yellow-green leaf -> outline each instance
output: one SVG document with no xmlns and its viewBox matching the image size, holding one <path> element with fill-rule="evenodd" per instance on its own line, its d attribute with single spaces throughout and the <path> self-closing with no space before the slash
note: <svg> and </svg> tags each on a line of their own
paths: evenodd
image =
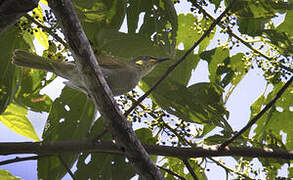
<svg viewBox="0 0 293 180">
<path fill-rule="evenodd" d="M 5 111 L 0 117 L 0 121 L 9 128 L 17 133 L 34 140 L 38 141 L 40 140 L 37 135 L 31 123 L 26 116 L 28 110 L 22 107 L 15 104 L 10 104 Z"/>
<path fill-rule="evenodd" d="M 46 5 L 48 5 L 48 2 L 45 0 L 41 0 L 39 1 Z"/>
<path fill-rule="evenodd" d="M 49 45 L 48 41 L 49 39 L 48 35 L 45 31 L 44 33 L 40 28 L 34 28 L 34 35 L 38 42 L 39 41 L 45 49 L 48 49 Z M 39 6 L 33 10 L 33 17 L 39 22 L 42 24 L 43 24 L 43 19 L 40 17 L 43 17 L 42 8 L 39 4 Z"/>
<path fill-rule="evenodd" d="M 3 169 L 0 169 L 0 179 L 3 180 L 21 180 L 21 179 L 14 176 L 9 172 Z"/>
</svg>

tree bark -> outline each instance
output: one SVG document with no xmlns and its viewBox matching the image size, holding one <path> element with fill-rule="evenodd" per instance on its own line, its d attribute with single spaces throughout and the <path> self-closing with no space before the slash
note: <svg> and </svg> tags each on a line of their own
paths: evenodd
<svg viewBox="0 0 293 180">
<path fill-rule="evenodd" d="M 69 46 L 75 60 L 78 69 L 90 96 L 97 107 L 106 123 L 107 127 L 110 131 L 115 140 L 117 147 L 123 152 L 139 174 L 146 179 L 151 180 L 162 180 L 164 178 L 138 139 L 129 123 L 121 113 L 113 97 L 112 93 L 105 80 L 89 42 L 81 26 L 78 18 L 74 10 L 73 6 L 69 0 L 49 0 L 48 2 L 55 14 L 61 26 L 65 36 L 68 41 Z"/>
<path fill-rule="evenodd" d="M 0 2 L 0 35 L 12 25 L 14 25 L 18 19 L 29 11 L 37 7 L 39 0 L 3 0 L 1 1 Z"/>
<path fill-rule="evenodd" d="M 0 143 L 0 155 L 23 154 L 37 154 L 42 156 L 45 155 L 51 155 L 68 152 L 83 152 L 106 153 L 111 154 L 124 155 L 124 151 L 118 148 L 113 142 L 107 141 L 95 142 L 90 139 L 82 139 L 84 140 L 72 141 L 42 142 L 28 142 L 6 143 Z M 293 160 L 293 151 L 280 150 L 275 150 L 267 148 L 239 147 L 233 147 L 229 146 L 220 151 L 218 149 L 219 145 L 215 146 L 205 147 L 175 147 L 155 145 L 149 145 L 145 144 L 144 146 L 146 150 L 149 154 L 156 155 L 174 157 L 186 159 L 192 158 L 205 157 L 228 156 L 255 157 L 272 158 L 288 160 Z"/>
</svg>

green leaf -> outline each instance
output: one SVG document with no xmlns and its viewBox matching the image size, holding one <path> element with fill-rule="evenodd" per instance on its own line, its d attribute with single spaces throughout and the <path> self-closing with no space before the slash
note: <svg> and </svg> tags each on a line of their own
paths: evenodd
<svg viewBox="0 0 293 180">
<path fill-rule="evenodd" d="M 186 15 L 180 14 L 178 17 L 178 31 L 176 39 L 177 39 L 176 45 L 177 49 L 180 43 L 183 43 L 184 47 L 185 51 L 186 50 L 193 46 L 194 43 L 202 36 L 206 29 L 210 26 L 211 22 L 211 21 L 206 18 L 203 18 L 199 20 L 198 21 L 197 17 L 190 13 Z M 214 34 L 214 31 L 202 41 L 199 46 L 199 53 L 203 51 L 209 44 L 210 41 L 213 37 L 215 33 Z"/>
<path fill-rule="evenodd" d="M 99 41 L 99 45 L 98 49 L 100 49 L 104 51 L 109 54 L 120 57 L 125 58 L 129 60 L 128 58 L 134 58 L 140 56 L 146 56 L 144 55 L 162 57 L 168 56 L 167 52 L 165 52 L 163 47 L 160 45 L 156 45 L 150 40 L 144 36 L 137 34 L 129 34 L 118 32 L 114 31 L 116 30 L 106 29 L 108 30 L 101 30 L 98 35 L 97 38 L 98 43 Z M 128 50 L 131 49 L 131 51 Z"/>
<path fill-rule="evenodd" d="M 120 1 L 114 0 L 110 1 L 106 0 L 88 0 L 82 1 L 74 0 L 73 3 L 76 9 L 79 16 L 79 18 L 83 26 L 85 31 L 88 38 L 91 42 L 94 47 L 96 47 L 98 43 L 96 43 L 96 36 L 100 30 L 109 28 L 114 29 L 118 32 L 123 21 L 125 15 L 126 1 Z"/>
<path fill-rule="evenodd" d="M 82 93 L 72 89 L 65 87 L 62 92 L 61 96 L 55 100 L 50 111 L 49 117 L 48 117 L 43 135 L 44 142 L 45 141 L 76 140 L 81 139 L 87 136 L 95 116 L 95 106 L 86 95 Z M 38 160 L 38 177 L 44 179 L 52 180 L 62 178 L 67 172 L 66 170 L 57 157 L 49 157 Z M 77 158 L 77 154 L 73 153 L 64 153 L 66 154 L 61 154 L 62 158 L 67 162 L 67 166 L 71 167 Z"/>
<path fill-rule="evenodd" d="M 264 33 L 270 40 L 272 44 L 273 44 L 279 48 L 277 49 L 281 52 L 280 53 L 288 56 L 293 54 L 292 35 L 291 37 L 286 34 L 288 33 L 281 32 L 274 30 L 265 30 Z"/>
<path fill-rule="evenodd" d="M 292 28 L 293 26 L 293 20 L 292 22 L 293 14 L 293 10 L 289 10 L 286 15 L 285 19 L 282 24 L 279 25 L 276 29 L 276 30 L 287 33 L 289 38 L 291 36 L 293 36 Z"/>
<path fill-rule="evenodd" d="M 186 168 L 184 163 L 181 159 L 170 157 L 166 157 L 168 158 L 164 158 L 164 160 L 168 160 L 162 165 L 165 169 L 166 168 L 187 179 L 194 179 L 191 175 L 190 173 L 186 173 Z M 206 180 L 208 179 L 204 172 L 204 168 L 203 168 L 197 164 L 199 162 L 195 159 L 189 159 L 188 161 L 190 165 L 194 171 L 197 176 L 198 179 L 202 180 Z M 168 179 L 175 180 L 174 176 L 166 172 L 161 170 L 162 173 L 165 173 L 166 179 Z"/>
<path fill-rule="evenodd" d="M 78 170 L 74 173 L 78 180 L 79 179 L 106 179 L 104 180 L 111 179 L 131 179 L 136 173 L 133 168 L 129 161 L 127 163 L 125 157 L 122 156 L 98 153 L 92 153 L 89 155 L 85 155 L 87 156 L 82 155 L 79 159 L 77 166 Z M 89 162 L 87 162 L 86 158 L 90 158 Z"/>
<path fill-rule="evenodd" d="M 46 95 L 40 95 L 40 90 L 50 83 L 55 77 L 54 75 L 50 80 L 45 80 L 47 72 L 39 70 L 24 68 L 22 75 L 22 81 L 18 91 L 15 96 L 15 101 L 25 107 L 29 107 L 31 111 L 40 112 L 44 111 L 48 113 L 50 109 L 52 104 L 52 101 L 50 97 Z"/>
<path fill-rule="evenodd" d="M 212 145 L 219 144 L 227 140 L 227 137 L 222 136 L 217 134 L 210 136 L 204 139 L 205 144 L 208 145 Z"/>
<path fill-rule="evenodd" d="M 195 69 L 199 61 L 199 57 L 195 55 L 191 54 L 192 55 L 187 56 L 185 60 L 178 66 L 176 68 L 172 73 L 168 75 L 168 79 L 172 79 L 172 81 L 176 81 L 175 82 L 184 86 L 187 86 L 189 81 L 191 77 L 192 71 L 193 70 Z M 166 62 L 161 63 L 149 74 L 147 76 L 155 79 L 159 79 L 162 74 L 166 72 L 169 66 L 170 66 L 181 57 L 182 57 L 185 52 L 185 51 L 176 50 L 176 56 L 175 54 L 174 60 L 164 61 Z M 154 83 L 155 81 L 151 82 Z"/>
<path fill-rule="evenodd" d="M 176 39 L 175 38 L 177 30 L 177 16 L 173 4 L 168 1 L 170 0 L 164 0 L 160 2 L 156 1 L 148 2 L 150 1 L 129 1 L 126 5 L 126 1 L 115 1 L 117 0 L 110 1 L 97 0 L 93 1 L 73 1 L 75 6 L 80 11 L 78 11 L 82 24 L 91 43 L 97 55 L 104 54 L 108 54 L 120 57 L 132 58 L 145 55 L 160 56 L 172 56 L 174 53 Z M 125 18 L 123 17 L 127 17 L 128 33 L 123 33 L 119 32 L 122 24 Z M 143 24 L 139 24 L 138 20 L 141 13 L 145 14 L 143 18 Z M 153 9 L 154 5 L 158 7 L 158 9 Z M 172 28 L 172 32 L 166 28 Z M 140 29 L 136 31 L 136 30 L 139 25 Z M 134 7 L 135 11 L 131 11 Z M 156 20 L 160 17 L 160 21 Z"/>
<path fill-rule="evenodd" d="M 288 167 L 289 174 L 288 177 L 293 177 L 293 167 Z"/>
<path fill-rule="evenodd" d="M 207 51 L 204 52 L 200 54 L 200 58 L 206 60 L 208 63 L 209 74 L 209 78 L 212 83 L 219 83 L 219 82 L 221 78 L 221 73 L 218 73 L 218 71 L 219 67 L 224 66 L 224 61 L 228 59 L 229 57 L 229 50 L 226 48 L 221 47 L 217 47 L 217 48 Z"/>
<path fill-rule="evenodd" d="M 40 140 L 37 135 L 32 125 L 26 116 L 28 111 L 28 110 L 22 107 L 15 104 L 10 104 L 2 115 L 0 115 L 0 121 L 10 129 L 16 132 L 17 133 L 29 138 L 34 139 L 32 140 L 38 141 Z"/>
<path fill-rule="evenodd" d="M 197 28 L 196 24 L 195 23 L 195 16 L 192 14 L 190 13 L 186 15 L 182 14 L 179 14 L 178 19 L 178 29 L 177 38 L 176 36 L 177 41 L 176 44 L 177 48 L 180 43 L 183 43 L 185 49 L 190 48 L 199 36 L 200 38 L 200 36 L 195 29 Z"/>
<path fill-rule="evenodd" d="M 16 177 L 11 174 L 10 172 L 3 169 L 0 169 L 0 179 L 3 180 L 21 180 L 21 178 Z"/>
<path fill-rule="evenodd" d="M 34 28 L 34 31 L 33 29 L 34 36 L 41 45 L 46 49 L 48 49 L 49 45 L 49 38 L 48 33 L 43 31 L 39 28 Z M 43 11 L 41 6 L 39 4 L 38 7 L 34 9 L 33 10 L 33 17 L 37 19 L 42 25 L 43 23 L 43 13 L 42 13 Z"/>
<path fill-rule="evenodd" d="M 13 98 L 14 95 L 18 88 L 18 86 L 20 82 L 20 73 L 19 69 L 15 66 L 11 64 L 11 59 L 13 51 L 16 48 L 22 48 L 25 46 L 17 34 L 18 34 L 16 27 L 12 27 L 9 29 L 0 36 L 0 54 L 1 52 L 0 61 L 0 72 L 2 72 L 2 74 L 0 78 L 0 114 L 4 112 L 6 108 L 9 104 Z"/>
<path fill-rule="evenodd" d="M 256 133 L 256 137 L 259 141 L 263 141 L 263 137 L 267 134 L 275 134 L 277 137 L 282 132 L 287 134 L 286 136 L 286 140 L 285 144 L 287 149 L 293 149 L 293 140 L 292 136 L 293 134 L 292 127 L 293 125 L 290 119 L 292 119 L 292 110 L 289 109 L 292 107 L 293 97 L 293 88 L 291 85 L 284 93 L 281 97 L 270 110 L 257 121 L 257 128 L 253 131 Z M 279 90 L 285 83 L 281 82 L 279 84 L 275 85 L 273 90 L 266 99 L 263 95 L 251 106 L 252 110 L 251 117 L 255 116 L 256 114 L 260 112 L 262 106 L 268 103 L 276 94 Z M 280 142 L 282 137 L 279 137 Z"/>
<path fill-rule="evenodd" d="M 293 6 L 289 3 L 284 1 L 273 1 L 263 0 L 255 1 L 251 1 L 241 0 L 243 1 L 239 1 L 232 7 L 232 12 L 236 14 L 239 27 L 239 31 L 244 34 L 247 34 L 251 36 L 261 36 L 263 31 L 266 29 L 266 24 L 267 24 L 274 18 L 276 13 L 280 13 L 281 14 L 285 13 L 287 9 L 291 9 L 292 7 Z"/>
<path fill-rule="evenodd" d="M 117 155 L 96 153 L 83 153 L 79 158 L 77 164 L 77 169 L 74 174 L 77 179 L 131 179 L 136 173 L 129 161 L 125 161 L 125 157 Z M 90 133 L 90 137 L 95 137 L 101 133 L 105 130 L 105 127 L 101 117 L 95 121 Z M 102 136 L 102 140 L 112 140 L 112 136 L 108 133 Z M 147 132 L 141 132 L 138 134 L 150 134 Z"/>
<path fill-rule="evenodd" d="M 150 129 L 146 128 L 141 128 L 139 129 L 138 129 L 135 131 L 136 135 L 142 143 L 149 144 L 154 144 L 152 145 L 156 144 L 157 140 L 154 136 L 153 138 L 152 131 Z"/>
<path fill-rule="evenodd" d="M 195 84 L 187 88 L 178 83 L 171 80 L 171 79 L 167 79 L 161 83 L 161 84 L 152 94 L 152 99 L 158 104 L 165 110 L 181 119 L 185 121 L 198 123 L 207 126 L 206 130 L 212 130 L 216 125 L 223 128 L 230 132 L 231 128 L 227 122 L 225 118 L 228 117 L 228 113 L 220 99 L 221 99 L 222 93 L 221 88 L 220 88 L 209 83 L 201 83 Z M 145 80 L 146 83 L 151 83 L 156 81 L 156 79 L 150 77 L 146 77 Z M 148 87 L 145 83 L 141 88 L 145 91 Z"/>
</svg>

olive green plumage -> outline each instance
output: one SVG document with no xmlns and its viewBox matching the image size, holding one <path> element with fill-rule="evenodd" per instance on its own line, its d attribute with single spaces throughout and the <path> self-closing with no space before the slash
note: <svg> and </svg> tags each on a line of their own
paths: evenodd
<svg viewBox="0 0 293 180">
<path fill-rule="evenodd" d="M 100 66 L 106 80 L 114 95 L 120 95 L 132 90 L 143 77 L 153 70 L 154 67 L 160 62 L 161 62 L 166 60 L 170 58 L 158 58 L 150 56 L 141 56 L 130 60 L 126 62 L 124 61 L 120 61 L 115 57 L 111 57 L 108 56 L 104 57 L 97 57 Z M 48 59 L 33 54 L 26 51 L 20 50 L 15 50 L 12 60 L 12 63 L 19 66 L 43 70 L 54 73 L 68 80 L 65 84 L 73 88 L 78 89 L 85 91 L 85 88 L 83 84 L 78 71 L 75 64 L 71 62 L 61 62 Z"/>
</svg>

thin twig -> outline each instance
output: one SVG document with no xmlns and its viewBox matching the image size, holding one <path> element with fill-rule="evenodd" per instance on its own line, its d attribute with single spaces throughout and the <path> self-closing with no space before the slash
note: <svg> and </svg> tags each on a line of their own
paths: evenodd
<svg viewBox="0 0 293 180">
<path fill-rule="evenodd" d="M 179 134 L 177 133 L 178 132 L 166 123 L 163 121 L 164 125 L 173 133 L 176 134 L 174 135 L 178 137 L 178 139 L 179 139 L 184 143 L 186 143 L 183 145 L 187 145 L 186 144 L 192 147 L 193 146 L 191 142 L 190 142 Z M 143 110 L 147 110 L 147 108 L 141 103 L 139 103 L 139 105 Z M 136 99 L 132 98 L 134 97 L 129 96 L 129 99 L 133 102 L 131 103 L 136 103 Z M 150 114 L 154 119 L 158 118 L 156 117 L 152 114 Z"/>
<path fill-rule="evenodd" d="M 198 178 L 196 174 L 195 174 L 193 169 L 187 159 L 182 159 L 183 162 L 190 173 L 194 180 L 198 180 Z"/>
<path fill-rule="evenodd" d="M 61 163 L 69 174 L 73 180 L 77 180 L 76 179 L 74 176 L 74 175 L 71 170 L 67 165 L 67 164 L 64 159 L 63 159 L 61 155 L 58 155 L 58 159 L 59 159 Z"/>
<path fill-rule="evenodd" d="M 224 168 L 226 172 L 230 172 L 231 174 L 231 172 L 244 177 L 246 178 L 244 179 L 251 180 L 253 179 L 251 178 L 247 175 L 246 174 L 235 170 L 226 166 L 222 163 L 213 158 L 209 157 L 209 159 L 210 159 L 219 166 L 223 168 L 223 170 Z"/>
<path fill-rule="evenodd" d="M 24 16 L 29 20 L 34 23 L 38 26 L 40 27 L 50 34 L 59 42 L 66 48 L 68 49 L 68 46 L 66 42 L 60 37 L 49 28 L 43 25 L 38 21 L 34 18 L 27 14 Z"/>
<path fill-rule="evenodd" d="M 169 169 L 165 168 L 161 166 L 156 166 L 159 168 L 174 176 L 180 179 L 181 180 L 187 180 L 185 178 L 172 171 Z"/>
<path fill-rule="evenodd" d="M 242 129 L 229 139 L 220 145 L 219 150 L 222 150 L 234 140 L 238 137 L 248 129 L 254 124 L 256 123 L 256 121 L 262 117 L 266 111 L 270 109 L 282 95 L 288 87 L 289 87 L 293 80 L 293 75 L 286 83 L 278 92 L 274 98 L 250 121 L 248 122 L 246 126 L 242 128 Z"/>
<path fill-rule="evenodd" d="M 157 87 L 163 80 L 167 78 L 167 77 L 179 64 L 183 62 L 188 55 L 202 42 L 205 37 L 207 37 L 214 28 L 221 20 L 232 7 L 232 5 L 238 0 L 233 0 L 229 5 L 217 19 L 213 22 L 209 28 L 194 44 L 190 49 L 188 49 L 182 57 L 168 68 L 167 70 L 155 84 L 142 96 L 137 100 L 137 102 L 132 105 L 124 114 L 126 116 L 128 116 L 132 110 L 146 98 L 153 90 L 157 88 Z"/>
<path fill-rule="evenodd" d="M 15 157 L 15 158 L 2 161 L 0 161 L 0 166 L 3 165 L 14 163 L 19 162 L 32 160 L 36 160 L 44 156 L 30 156 L 26 157 Z"/>
<path fill-rule="evenodd" d="M 270 57 L 269 57 L 260 51 L 254 48 L 251 44 L 240 37 L 234 33 L 233 32 L 230 27 L 225 27 L 222 23 L 218 23 L 219 26 L 224 29 L 227 29 L 227 33 L 231 36 L 232 36 L 238 40 L 243 44 L 245 45 L 253 51 L 266 59 L 270 61 L 271 60 L 274 58 Z M 213 21 L 216 21 L 216 19 L 203 9 L 196 1 L 193 0 L 191 1 L 192 5 L 193 5 L 201 11 L 199 12 L 203 12 L 202 13 Z M 293 70 L 288 67 L 284 66 L 283 64 L 279 64 L 280 67 L 288 71 L 293 72 Z"/>
</svg>

